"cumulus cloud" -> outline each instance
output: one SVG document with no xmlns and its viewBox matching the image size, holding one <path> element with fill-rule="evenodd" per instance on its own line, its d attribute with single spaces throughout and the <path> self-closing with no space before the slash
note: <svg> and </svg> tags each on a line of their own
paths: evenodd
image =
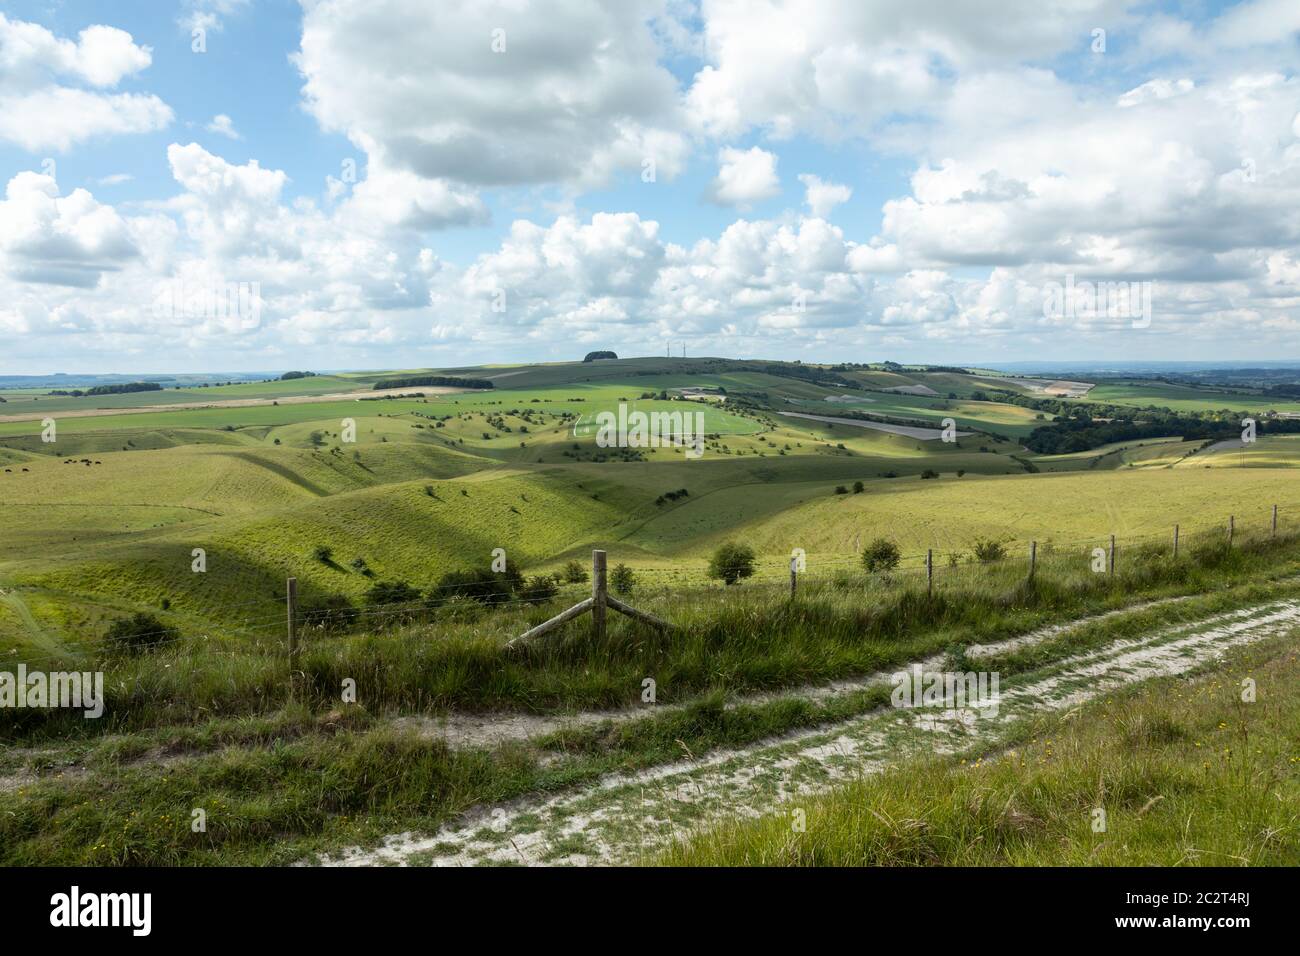
<svg viewBox="0 0 1300 956">
<path fill-rule="evenodd" d="M 111 207 L 100 205 L 87 190 L 78 189 L 63 198 L 53 177 L 32 172 L 17 174 L 8 184 L 4 200 L 0 202 L 0 256 L 9 275 L 22 281 L 81 287 L 94 287 L 104 271 L 115 270 L 138 252 L 126 224 Z"/>
<path fill-rule="evenodd" d="M 710 199 L 717 204 L 749 208 L 755 203 L 780 194 L 779 178 L 776 171 L 777 156 L 756 146 L 748 150 L 724 148 L 718 153 L 719 171 L 711 186 Z"/>
<path fill-rule="evenodd" d="M 852 195 L 852 189 L 848 186 L 824 181 L 814 174 L 802 174 L 797 178 L 804 184 L 806 192 L 805 202 L 812 216 L 822 218 L 828 216 L 835 207 L 848 201 Z"/>
<path fill-rule="evenodd" d="M 1121 24 L 1130 0 L 1081 0 L 1068 4 L 1044 4 L 1036 0 L 979 0 L 955 5 L 939 0 L 881 0 L 870 3 L 826 3 L 821 0 L 706 0 L 702 7 L 708 61 L 695 77 L 687 99 L 696 127 L 718 137 L 735 137 L 756 126 L 781 139 L 803 131 L 829 137 L 866 132 L 889 115 L 929 110 L 944 100 L 951 74 L 1001 61 L 1042 60 L 1080 43 L 1097 24 Z"/>
<path fill-rule="evenodd" d="M 9 19 L 0 12 L 0 138 L 30 151 L 49 149 L 64 151 L 74 144 L 100 135 L 145 132 L 165 127 L 173 119 L 171 109 L 154 94 L 103 92 L 148 67 L 152 60 L 150 48 L 136 44 L 129 33 L 113 27 L 96 25 L 81 30 L 76 41 L 60 38 L 41 25 Z"/>
<path fill-rule="evenodd" d="M 380 365 L 421 353 L 463 360 L 570 354 L 586 342 L 657 354 L 664 339 L 690 339 L 693 354 L 923 355 L 963 361 L 1073 346 L 1177 357 L 1205 343 L 1243 342 L 1250 355 L 1293 344 L 1300 304 L 1300 87 L 1294 69 L 1292 6 L 1253 0 L 1194 23 L 1123 0 L 1081 0 L 1044 9 L 1037 0 L 826 2 L 810 0 L 649 0 L 605 5 L 318 0 L 305 3 L 298 63 L 305 105 L 324 130 L 342 132 L 364 156 L 361 179 L 329 177 L 321 201 L 290 195 L 287 171 L 231 161 L 194 143 L 169 146 L 170 197 L 114 208 L 82 189 L 63 194 L 49 175 L 15 175 L 0 206 L 0 329 L 27 343 L 58 336 L 85 349 L 146 350 L 164 333 L 176 346 L 287 355 Z M 149 52 L 120 31 L 93 27 L 74 40 L 0 18 L 0 87 L 17 108 L 0 113 L 0 136 L 49 145 L 155 123 L 149 97 L 111 90 L 148 66 Z M 659 223 L 661 189 L 596 194 L 623 169 L 635 180 L 648 159 L 669 179 L 689 161 L 718 167 L 704 198 L 742 211 L 781 195 L 778 165 L 798 162 L 804 205 L 694 233 L 685 217 Z M 1153 281 L 1154 322 L 1142 332 L 1045 313 L 1044 288 L 1070 274 L 1080 281 Z M 263 319 L 257 326 L 149 312 L 158 283 L 258 282 Z M 490 224 L 488 200 L 503 220 L 491 249 L 454 265 L 433 253 L 431 231 Z M 870 219 L 829 223 L 838 206 L 868 191 L 881 157 L 905 164 L 906 180 Z M 843 141 L 865 154 L 862 178 L 827 181 L 796 137 Z M 1135 39 L 1114 45 L 1103 70 L 1077 68 L 1094 25 Z M 184 9 L 219 21 L 241 4 L 197 1 Z M 560 186 L 559 195 L 507 187 Z"/>
<path fill-rule="evenodd" d="M 659 62 L 659 47 L 646 21 L 664 6 L 657 0 L 636 0 L 615 4 L 533 5 L 454 0 L 432 4 L 419 0 L 320 0 L 305 6 L 301 47 L 294 59 L 303 76 L 305 105 L 325 129 L 344 133 L 360 148 L 391 169 L 476 186 L 546 183 L 600 183 L 618 168 L 640 169 L 644 160 L 654 160 L 657 175 L 673 176 L 683 161 L 688 143 L 680 133 L 678 83 Z"/>
</svg>

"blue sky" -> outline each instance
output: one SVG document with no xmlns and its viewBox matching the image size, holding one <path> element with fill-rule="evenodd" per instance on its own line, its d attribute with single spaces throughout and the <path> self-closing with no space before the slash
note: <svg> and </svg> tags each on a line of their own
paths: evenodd
<svg viewBox="0 0 1300 956">
<path fill-rule="evenodd" d="M 336 368 L 567 358 L 590 347 L 641 355 L 684 340 L 693 354 L 982 363 L 1047 359 L 1293 358 L 1300 279 L 1293 210 L 1300 195 L 1300 85 L 1295 74 L 1300 5 L 1271 0 L 1234 3 L 976 1 L 955 9 L 933 0 L 861 3 L 802 0 L 633 0 L 617 5 L 561 0 L 528 4 L 400 0 L 167 0 L 107 3 L 10 0 L 0 29 L 0 174 L 8 185 L 0 210 L 0 333 L 13 343 L 4 372 L 259 369 L 309 363 Z M 1152 283 L 1150 316 L 1102 298 L 1052 313 L 1045 289 Z M 233 286 L 256 290 L 251 312 L 233 316 L 212 304 Z M 191 50 L 198 27 L 207 50 Z"/>
</svg>

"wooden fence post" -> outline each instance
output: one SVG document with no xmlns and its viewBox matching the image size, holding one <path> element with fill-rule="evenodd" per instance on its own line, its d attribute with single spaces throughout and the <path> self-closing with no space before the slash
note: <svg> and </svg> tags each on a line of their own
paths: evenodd
<svg viewBox="0 0 1300 956">
<path fill-rule="evenodd" d="M 297 579 L 291 576 L 286 583 L 288 656 L 290 675 L 290 695 L 293 696 L 297 682 L 297 675 L 299 668 L 299 653 L 296 612 L 297 608 Z"/>
<path fill-rule="evenodd" d="M 1272 517 L 1271 536 L 1276 538 L 1278 519 L 1278 507 L 1275 503 L 1272 508 Z"/>
<path fill-rule="evenodd" d="M 596 639 L 603 639 L 606 635 L 606 620 L 607 598 L 606 554 L 605 550 L 593 550 L 592 557 L 592 604 L 593 632 Z"/>
<path fill-rule="evenodd" d="M 1173 557 L 1177 560 L 1179 549 L 1179 544 L 1180 528 L 1179 524 L 1175 524 L 1173 544 Z"/>
<path fill-rule="evenodd" d="M 1108 573 L 1112 578 L 1115 572 L 1116 550 L 1116 538 L 1113 533 L 1110 537 L 1110 543 L 1108 567 Z"/>
<path fill-rule="evenodd" d="M 1230 515 L 1228 526 L 1228 543 L 1229 547 L 1232 547 L 1235 534 L 1235 516 Z"/>
<path fill-rule="evenodd" d="M 1035 574 L 1036 568 L 1036 561 L 1037 545 L 1036 541 L 1031 541 L 1029 571 L 1029 578 L 1032 580 Z"/>
<path fill-rule="evenodd" d="M 797 585 L 797 565 L 798 559 L 795 557 L 791 557 L 790 566 L 790 597 L 793 601 L 796 595 Z"/>
<path fill-rule="evenodd" d="M 927 579 L 927 595 L 932 597 L 933 587 L 933 549 L 927 549 L 926 567 Z"/>
</svg>

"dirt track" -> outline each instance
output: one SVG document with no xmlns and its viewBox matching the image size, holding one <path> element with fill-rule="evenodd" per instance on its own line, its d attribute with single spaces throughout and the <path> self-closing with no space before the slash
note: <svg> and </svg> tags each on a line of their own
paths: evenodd
<svg viewBox="0 0 1300 956">
<path fill-rule="evenodd" d="M 318 861 L 326 865 L 470 865 L 501 863 L 603 865 L 632 862 L 698 829 L 727 820 L 771 814 L 801 798 L 923 753 L 953 753 L 977 745 L 995 746 L 1015 722 L 1034 713 L 1071 708 L 1126 684 L 1186 672 L 1221 655 L 1224 650 L 1300 629 L 1300 603 L 1278 601 L 1259 607 L 1223 613 L 1075 654 L 1018 679 L 1012 678 L 992 711 L 882 708 L 835 725 L 792 733 L 751 747 L 712 754 L 636 773 L 612 775 L 593 785 L 547 798 L 531 798 L 500 806 L 483 808 L 429 836 L 407 833 L 391 835 L 379 848 L 358 848 Z M 982 648 L 981 655 L 994 654 L 1036 642 L 1049 641 L 1087 622 L 1081 621 Z"/>
</svg>

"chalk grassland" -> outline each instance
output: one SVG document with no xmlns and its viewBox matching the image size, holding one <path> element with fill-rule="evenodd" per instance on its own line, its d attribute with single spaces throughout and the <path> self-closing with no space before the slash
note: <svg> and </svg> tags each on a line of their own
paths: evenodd
<svg viewBox="0 0 1300 956">
<path fill-rule="evenodd" d="M 866 684 L 825 695 L 825 681 L 875 673 L 966 646 L 1003 641 L 1079 615 L 1173 594 L 1191 597 L 1072 629 L 1022 654 L 1004 649 L 997 665 L 1006 678 L 1043 668 L 1068 655 L 1169 624 L 1295 598 L 1295 538 L 1269 545 L 1190 548 L 1180 563 L 1151 551 L 1111 579 L 1049 557 L 1033 585 L 1011 564 L 946 571 L 933 600 L 908 576 L 821 586 L 792 603 L 755 587 L 674 590 L 636 597 L 682 626 L 665 636 L 617 618 L 604 641 L 578 627 L 540 646 L 507 651 L 504 639 L 551 608 L 491 612 L 462 606 L 428 623 L 371 624 L 371 632 L 338 638 L 307 633 L 297 703 L 285 707 L 288 673 L 277 641 L 221 631 L 193 634 L 148 656 L 91 658 L 106 669 L 106 719 L 97 722 L 28 710 L 3 711 L 9 747 L 0 750 L 0 862 L 118 865 L 294 862 L 407 830 L 430 835 L 464 811 L 586 786 L 600 793 L 608 775 L 726 757 L 726 750 L 855 719 L 888 702 Z M 497 739 L 474 729 L 507 711 L 556 715 L 595 711 L 592 719 Z M 636 714 L 645 674 L 656 675 L 662 707 Z M 355 679 L 363 697 L 357 705 L 338 702 L 342 678 Z M 576 838 L 556 844 L 548 860 L 583 853 Z M 189 826 L 194 806 L 208 811 L 208 830 L 196 835 Z"/>
<path fill-rule="evenodd" d="M 600 545 L 635 568 L 669 570 L 702 582 L 706 554 L 724 539 L 747 540 L 774 569 L 798 546 L 846 566 L 874 536 L 894 538 L 913 561 L 928 547 L 965 557 L 977 537 L 1040 541 L 1044 548 L 1107 536 L 1165 535 L 1176 520 L 1188 530 L 1221 525 L 1229 514 L 1258 525 L 1270 503 L 1289 504 L 1297 441 L 1265 438 L 1250 468 L 1140 476 L 1119 473 L 1170 463 L 1241 464 L 1240 454 L 1188 455 L 1187 443 L 1150 442 L 1040 460 L 1044 470 L 1079 470 L 1075 476 L 1026 475 L 1028 456 L 1011 437 L 977 434 L 952 445 L 775 416 L 761 407 L 642 400 L 644 393 L 702 383 L 768 397 L 770 407 L 820 406 L 844 391 L 760 372 L 691 373 L 691 363 L 633 360 L 638 376 L 622 382 L 589 382 L 613 369 L 598 363 L 493 370 L 503 385 L 529 377 L 570 378 L 565 384 L 413 399 L 162 412 L 60 421 L 58 443 L 46 445 L 26 422 L 0 426 L 0 498 L 7 529 L 0 543 L 0 583 L 27 594 L 28 619 L 0 618 L 0 638 L 12 644 L 93 640 L 107 614 L 166 608 L 168 620 L 184 627 L 242 623 L 224 610 L 250 597 L 278 598 L 286 575 L 300 578 L 305 599 L 340 593 L 356 599 L 377 580 L 405 580 L 426 587 L 448 570 L 478 567 L 500 546 L 531 571 L 552 570 Z M 640 409 L 703 413 L 712 436 L 704 460 L 686 461 L 680 448 L 645 449 L 641 461 L 607 460 L 582 425 L 623 402 Z M 864 408 L 916 415 L 923 404 L 969 405 L 977 426 L 1013 432 L 1005 416 L 1029 414 L 1016 406 L 854 391 Z M 936 375 L 853 372 L 873 384 L 936 381 Z M 357 444 L 341 444 L 344 418 L 356 421 Z M 206 574 L 190 571 L 195 548 L 209 555 Z M 948 376 L 953 386 L 970 391 L 979 378 Z M 682 487 L 691 494 L 674 502 L 660 497 Z M 863 481 L 863 494 L 833 493 Z"/>
<path fill-rule="evenodd" d="M 843 373 L 863 390 L 752 371 L 709 375 L 707 360 L 622 362 L 482 369 L 499 383 L 493 391 L 410 399 L 166 412 L 61 420 L 53 449 L 29 425 L 0 429 L 0 660 L 102 666 L 109 674 L 108 719 L 95 723 L 30 711 L 4 711 L 0 736 L 15 746 L 0 752 L 0 858 L 7 862 L 292 862 L 311 850 L 367 841 L 402 827 L 428 828 L 471 806 L 593 782 L 609 771 L 652 766 L 847 716 L 874 703 L 868 694 L 830 705 L 782 698 L 724 707 L 725 695 L 782 693 L 806 684 L 849 679 L 957 645 L 985 643 L 1077 615 L 1166 596 L 1217 609 L 1277 598 L 1297 564 L 1296 443 L 1280 439 L 1244 468 L 1240 452 L 1198 451 L 1172 439 L 1109 447 L 1085 455 L 1035 459 L 1016 440 L 1037 419 L 1020 407 L 970 401 L 970 393 L 994 378 L 868 369 Z M 573 603 L 590 585 L 567 583 L 553 600 L 489 609 L 469 600 L 367 608 L 360 596 L 377 581 L 406 581 L 426 592 L 447 570 L 485 567 L 499 546 L 529 574 L 556 570 L 602 546 L 638 574 L 631 601 L 681 626 L 666 636 L 618 617 L 600 642 L 581 623 L 534 647 L 506 650 L 508 640 Z M 687 462 L 679 449 L 603 450 L 572 426 L 620 403 L 705 413 L 713 430 L 704 459 Z M 666 710 L 642 723 L 569 730 L 547 741 L 444 740 L 441 719 L 454 726 L 638 706 L 645 675 L 655 674 Z M 835 415 L 848 407 L 905 418 L 971 417 L 982 432 L 953 445 L 778 418 L 772 411 L 812 406 Z M 298 577 L 303 605 L 346 595 L 360 618 L 345 632 L 304 627 L 299 697 L 287 707 L 284 577 Z M 121 656 L 99 643 L 110 620 L 147 610 L 179 634 L 152 654 Z M 705 578 L 706 560 L 715 544 L 734 538 L 759 550 L 759 575 L 734 589 Z M 902 569 L 868 577 L 856 552 L 879 535 L 904 548 Z M 686 404 L 639 396 L 694 384 L 726 387 L 726 404 Z M 1115 578 L 1090 570 L 1091 549 L 1114 531 L 1121 541 Z M 1009 558 L 985 566 L 971 559 L 977 537 L 1006 541 Z M 798 546 L 809 555 L 797 602 L 788 601 L 788 556 Z M 939 550 L 936 596 L 927 598 L 918 558 L 928 546 Z M 190 807 L 211 806 L 209 834 L 197 841 L 187 827 Z M 875 392 L 869 389 L 926 383 L 940 398 Z M 1268 506 L 1281 503 L 1283 539 L 1268 543 Z M 1027 585 L 1026 542 L 1041 542 L 1036 582 Z M 359 681 L 361 705 L 339 703 L 343 678 Z M 1174 521 L 1185 527 L 1179 561 L 1169 551 Z M 355 419 L 357 443 L 341 442 L 342 419 Z M 1236 547 L 1226 549 L 1227 515 L 1237 515 Z M 194 548 L 206 552 L 207 572 L 192 572 Z M 859 400 L 852 407 L 824 401 L 845 393 Z"/>
</svg>

